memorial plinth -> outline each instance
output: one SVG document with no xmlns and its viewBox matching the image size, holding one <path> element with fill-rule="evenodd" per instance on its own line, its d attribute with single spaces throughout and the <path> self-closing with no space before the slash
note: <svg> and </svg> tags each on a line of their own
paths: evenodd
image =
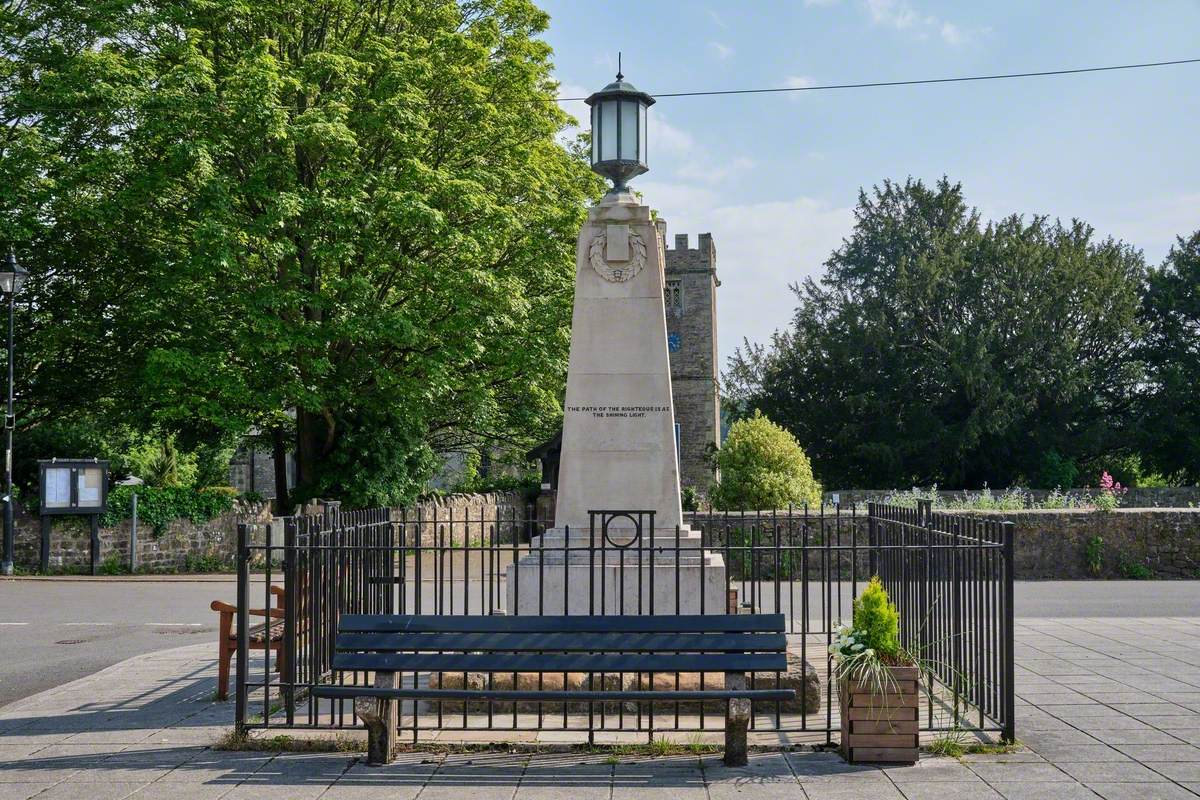
<svg viewBox="0 0 1200 800">
<path fill-rule="evenodd" d="M 532 541 L 532 551 L 507 569 L 508 612 L 517 614 L 658 613 L 725 613 L 726 577 L 722 555 L 702 549 L 699 533 L 683 525 L 663 292 L 665 255 L 648 206 L 638 205 L 629 192 L 612 192 L 590 213 L 578 239 L 572 331 L 554 528 Z M 616 517 L 609 522 L 607 539 L 600 534 L 601 520 L 591 512 L 654 511 L 653 542 L 647 515 L 641 516 L 640 540 L 634 518 Z"/>
</svg>

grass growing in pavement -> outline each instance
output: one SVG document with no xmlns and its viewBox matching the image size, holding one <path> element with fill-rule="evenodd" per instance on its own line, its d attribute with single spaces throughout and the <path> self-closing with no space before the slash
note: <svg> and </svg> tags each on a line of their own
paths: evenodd
<svg viewBox="0 0 1200 800">
<path fill-rule="evenodd" d="M 1007 743 L 991 743 L 967 740 L 965 733 L 961 732 L 955 732 L 934 740 L 924 748 L 931 754 L 956 758 L 960 758 L 965 755 L 987 755 L 1006 754 L 1016 752 L 1023 748 L 1019 742 Z"/>
<path fill-rule="evenodd" d="M 573 745 L 565 748 L 559 745 L 532 745 L 524 743 L 469 743 L 457 744 L 435 743 L 397 743 L 397 752 L 462 753 L 484 752 L 569 751 L 597 754 L 607 754 L 604 763 L 614 765 L 631 758 L 661 758 L 685 754 L 698 755 L 723 752 L 723 747 L 715 744 L 704 744 L 695 736 L 691 741 L 681 744 L 658 738 L 646 744 L 590 745 Z M 297 753 L 330 752 L 364 753 L 367 745 L 361 740 L 348 737 L 312 739 L 281 735 L 270 737 L 255 737 L 229 729 L 214 745 L 212 749 L 224 751 L 290 752 Z"/>
<path fill-rule="evenodd" d="M 653 739 L 650 743 L 641 744 L 593 745 L 580 747 L 588 752 L 608 754 L 604 763 L 619 764 L 622 758 L 633 758 L 640 757 L 661 758 L 685 754 L 698 755 L 724 752 L 723 745 L 703 743 L 698 736 L 694 736 L 686 743 L 676 743 L 664 738 Z"/>
<path fill-rule="evenodd" d="M 285 735 L 279 735 L 272 737 L 252 737 L 244 733 L 239 733 L 235 730 L 230 730 L 213 745 L 213 750 L 231 751 L 280 752 L 301 753 L 324 752 L 362 752 L 366 749 L 363 743 L 352 738 L 340 737 L 329 739 L 317 739 L 297 738 Z"/>
</svg>

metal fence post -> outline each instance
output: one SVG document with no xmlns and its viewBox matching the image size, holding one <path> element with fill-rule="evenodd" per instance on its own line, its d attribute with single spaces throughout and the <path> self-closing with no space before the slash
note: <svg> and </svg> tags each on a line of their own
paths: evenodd
<svg viewBox="0 0 1200 800">
<path fill-rule="evenodd" d="M 237 658 L 235 700 L 235 730 L 240 735 L 245 734 L 246 726 L 248 659 L 249 658 L 248 637 L 249 571 L 248 524 L 238 524 L 237 533 L 237 610 L 236 619 L 237 641 Z"/>
<path fill-rule="evenodd" d="M 129 568 L 131 573 L 136 572 L 138 567 L 137 550 L 138 514 L 138 497 L 136 491 L 131 494 L 131 518 L 130 541 Z"/>
<path fill-rule="evenodd" d="M 878 549 L 876 522 L 876 504 L 873 502 L 868 502 L 868 573 L 867 580 L 874 576 L 878 575 Z"/>
<path fill-rule="evenodd" d="M 40 546 L 39 561 L 40 571 L 43 575 L 48 574 L 49 568 L 52 518 L 48 515 L 43 514 L 40 518 Z"/>
<path fill-rule="evenodd" d="M 295 706 L 295 684 L 297 672 L 296 612 L 297 602 L 296 547 L 296 519 L 292 517 L 285 520 L 284 527 L 284 634 L 283 650 L 284 656 L 284 673 L 281 677 L 284 684 L 284 699 L 288 725 L 294 724 Z"/>
<path fill-rule="evenodd" d="M 1003 705 L 1003 726 L 1002 739 L 1007 742 L 1015 742 L 1015 668 L 1014 583 L 1014 549 L 1015 525 L 1012 521 L 1002 523 L 1004 572 L 1003 579 L 1004 605 L 1003 612 L 1004 648 L 1002 667 L 1003 673 L 1002 701 Z"/>
<path fill-rule="evenodd" d="M 91 575 L 95 576 L 99 574 L 100 557 L 99 515 L 94 514 L 89 515 L 90 523 L 90 571 Z"/>
</svg>

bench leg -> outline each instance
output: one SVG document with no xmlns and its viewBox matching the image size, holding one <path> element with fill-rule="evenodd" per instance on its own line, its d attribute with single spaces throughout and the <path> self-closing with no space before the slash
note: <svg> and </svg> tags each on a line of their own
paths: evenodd
<svg viewBox="0 0 1200 800">
<path fill-rule="evenodd" d="M 379 699 L 367 697 L 355 699 L 355 711 L 365 724 L 368 731 L 368 765 L 381 765 L 390 763 L 394 756 L 398 730 L 398 701 L 394 699 Z M 400 688 L 400 672 L 380 672 L 375 674 L 374 687 L 379 688 Z"/>
<path fill-rule="evenodd" d="M 228 700 L 228 688 L 231 669 L 231 661 L 233 654 L 230 640 L 227 635 L 219 639 L 218 660 L 218 673 L 216 698 L 220 701 Z"/>
<path fill-rule="evenodd" d="M 728 767 L 744 766 L 748 764 L 747 746 L 747 731 L 751 713 L 751 700 L 747 698 L 735 698 L 728 701 L 725 725 L 725 747 L 724 762 Z M 725 677 L 725 689 L 734 691 L 747 689 L 747 678 L 745 673 L 726 672 Z"/>
</svg>

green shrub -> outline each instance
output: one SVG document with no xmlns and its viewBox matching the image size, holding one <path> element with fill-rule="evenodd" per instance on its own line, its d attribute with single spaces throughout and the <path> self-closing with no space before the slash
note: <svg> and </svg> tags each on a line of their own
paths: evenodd
<svg viewBox="0 0 1200 800">
<path fill-rule="evenodd" d="M 790 504 L 821 504 L 821 486 L 814 478 L 810 461 L 793 435 L 756 411 L 755 416 L 735 422 L 715 458 L 722 477 L 713 489 L 711 502 L 720 510 L 784 508 Z"/>
<path fill-rule="evenodd" d="M 194 454 L 180 452 L 176 446 L 174 437 L 169 436 L 159 439 L 148 439 L 141 444 L 130 449 L 124 459 L 129 472 L 145 481 L 146 485 L 153 487 L 167 487 L 190 486 L 195 485 L 197 470 L 196 458 Z"/>
<path fill-rule="evenodd" d="M 1103 565 L 1103 559 L 1104 539 L 1099 536 L 1095 536 L 1089 539 L 1085 547 L 1085 559 L 1088 567 L 1092 574 L 1097 575 L 1101 573 Z"/>
<path fill-rule="evenodd" d="M 1125 578 L 1133 580 L 1150 580 L 1154 578 L 1154 572 L 1150 567 L 1143 563 L 1135 561 L 1128 561 L 1121 557 L 1118 563 L 1118 569 Z"/>
<path fill-rule="evenodd" d="M 691 486 L 684 486 L 681 492 L 681 502 L 682 510 L 689 512 L 698 512 L 700 499 L 696 488 Z"/>
<path fill-rule="evenodd" d="M 1075 487 L 1079 476 L 1079 469 L 1071 459 L 1062 457 L 1056 450 L 1050 450 L 1043 454 L 1042 460 L 1038 474 L 1039 488 L 1070 488 Z"/>
<path fill-rule="evenodd" d="M 189 552 L 185 557 L 182 567 L 182 572 L 191 574 L 221 572 L 236 569 L 236 562 L 230 562 L 215 554 L 204 554 Z"/>
<path fill-rule="evenodd" d="M 138 520 L 150 526 L 159 533 L 171 521 L 183 518 L 199 524 L 231 510 L 235 496 L 223 491 L 211 491 L 186 487 L 157 487 L 120 485 L 112 488 L 108 495 L 107 511 L 102 517 L 101 524 L 106 527 L 114 526 L 131 517 L 131 495 L 136 491 L 138 498 Z"/>
<path fill-rule="evenodd" d="M 118 553 L 112 552 L 100 563 L 98 571 L 101 575 L 110 576 L 120 575 L 129 573 L 128 567 L 121 559 Z"/>
<path fill-rule="evenodd" d="M 878 576 L 874 576 L 853 604 L 853 630 L 863 632 L 862 641 L 879 655 L 893 657 L 900 653 L 899 634 L 899 615 L 896 606 L 892 603 Z"/>
</svg>

